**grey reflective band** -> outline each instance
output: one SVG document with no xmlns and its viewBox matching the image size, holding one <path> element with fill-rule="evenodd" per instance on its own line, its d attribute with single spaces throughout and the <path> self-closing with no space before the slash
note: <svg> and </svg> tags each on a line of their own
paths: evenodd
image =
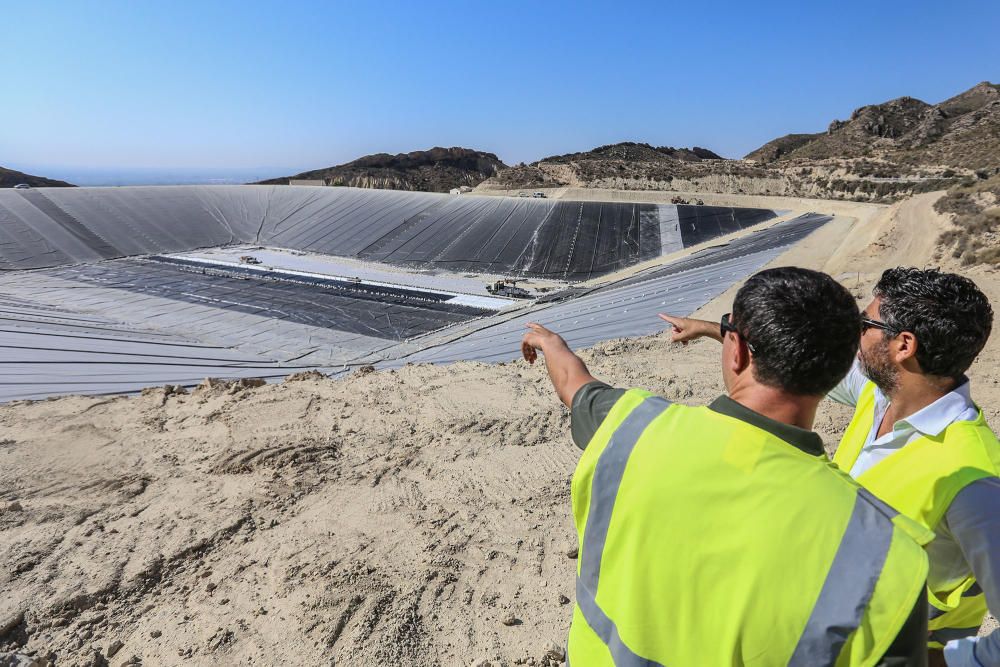
<svg viewBox="0 0 1000 667">
<path fill-rule="evenodd" d="M 637 655 L 622 641 L 615 624 L 598 605 L 596 601 L 602 558 L 616 498 L 630 456 L 639 438 L 654 419 L 670 407 L 671 403 L 660 397 L 648 397 L 628 414 L 612 435 L 597 461 L 592 481 L 590 502 L 584 534 L 579 577 L 576 584 L 577 604 L 589 626 L 607 646 L 617 666 L 662 667 L 660 664 Z"/>
<path fill-rule="evenodd" d="M 946 644 L 950 641 L 976 636 L 981 626 L 977 626 L 965 628 L 944 628 L 931 631 L 929 637 L 930 641 Z"/>
<path fill-rule="evenodd" d="M 620 637 L 616 624 L 604 612 L 597 603 L 594 594 L 583 583 L 578 576 L 576 586 L 577 604 L 588 624 L 608 648 L 616 667 L 664 667 L 659 663 L 642 657 L 633 652 Z"/>
<path fill-rule="evenodd" d="M 846 641 L 859 626 L 866 612 L 876 584 L 879 579 L 890 549 L 894 526 L 891 518 L 899 513 L 863 489 L 859 489 L 849 521 L 812 612 L 789 663 L 790 667 L 811 667 L 819 665 L 834 665 Z"/>
<path fill-rule="evenodd" d="M 974 582 L 972 586 L 962 593 L 961 597 L 964 599 L 975 597 L 983 594 L 983 591 L 978 582 Z M 933 620 L 953 610 L 946 611 L 929 604 L 928 606 L 929 612 L 928 616 L 929 620 Z"/>
<path fill-rule="evenodd" d="M 974 597 L 983 594 L 983 590 L 978 582 L 974 582 L 972 586 L 961 594 L 963 598 Z"/>
<path fill-rule="evenodd" d="M 967 637 L 974 637 L 979 634 L 979 625 L 971 628 L 940 628 L 936 630 L 931 630 L 930 641 L 945 644 L 956 639 L 964 639 Z M 983 590 L 978 581 L 972 584 L 969 589 L 962 594 L 962 599 L 967 600 L 983 594 Z M 928 617 L 931 621 L 948 613 L 932 606 Z"/>
</svg>

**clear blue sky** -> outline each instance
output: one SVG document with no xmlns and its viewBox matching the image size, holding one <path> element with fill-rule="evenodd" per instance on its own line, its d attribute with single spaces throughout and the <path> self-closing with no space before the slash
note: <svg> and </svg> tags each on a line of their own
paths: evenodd
<svg viewBox="0 0 1000 667">
<path fill-rule="evenodd" d="M 700 145 L 735 158 L 786 132 L 816 132 L 860 106 L 908 94 L 935 103 L 985 80 L 1000 81 L 1000 2 L 681 2 L 317 2 L 17 2 L 0 0 L 0 37 L 4 66 L 0 81 L 0 165 L 56 165 L 80 167 L 285 167 L 297 170 L 337 164 L 364 154 L 458 145 L 494 152 L 509 164 L 628 139 L 675 146 Z"/>
</svg>

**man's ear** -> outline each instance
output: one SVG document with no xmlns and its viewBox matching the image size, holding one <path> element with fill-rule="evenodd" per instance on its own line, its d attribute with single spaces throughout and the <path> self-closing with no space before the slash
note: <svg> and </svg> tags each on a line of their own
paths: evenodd
<svg viewBox="0 0 1000 667">
<path fill-rule="evenodd" d="M 891 345 L 892 355 L 897 364 L 901 365 L 905 365 L 916 362 L 916 355 L 918 347 L 918 342 L 914 334 L 908 331 L 904 331 L 897 335 Z"/>
<path fill-rule="evenodd" d="M 748 367 L 750 363 L 750 353 L 745 341 L 735 333 L 730 332 L 726 335 L 734 337 L 733 343 L 730 347 L 731 351 L 730 364 L 732 371 L 737 375 L 743 373 Z"/>
</svg>

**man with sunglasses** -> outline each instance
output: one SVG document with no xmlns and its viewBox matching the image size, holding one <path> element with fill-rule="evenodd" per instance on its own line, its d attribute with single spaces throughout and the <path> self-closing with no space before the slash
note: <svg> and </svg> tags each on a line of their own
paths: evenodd
<svg viewBox="0 0 1000 667">
<path fill-rule="evenodd" d="M 571 410 L 571 435 L 583 452 L 572 481 L 572 505 L 579 541 L 576 601 L 568 645 L 568 660 L 576 667 L 595 665 L 926 665 L 926 555 L 921 547 L 933 534 L 875 498 L 826 460 L 819 436 L 810 430 L 818 403 L 848 370 L 857 351 L 859 315 L 851 295 L 828 275 L 803 269 L 783 268 L 756 273 L 737 293 L 731 314 L 713 328 L 722 344 L 722 373 L 727 392 L 707 406 L 687 407 L 638 389 L 617 389 L 596 380 L 559 335 L 533 322 L 522 342 L 522 354 L 532 364 L 541 350 L 556 394 Z"/>
<path fill-rule="evenodd" d="M 880 498 L 936 533 L 936 538 L 927 548 L 929 556 L 930 641 L 932 663 L 968 667 L 1000 666 L 1000 632 L 979 639 L 975 637 L 987 609 L 1000 610 L 1000 445 L 973 401 L 965 373 L 984 346 L 991 332 L 993 312 L 987 298 L 969 279 L 953 274 L 913 268 L 897 268 L 884 271 L 862 316 L 859 359 L 845 378 L 828 396 L 834 400 L 857 408 L 833 460 Z M 688 342 L 710 327 L 708 322 L 661 316 L 673 325 L 673 341 Z"/>
</svg>

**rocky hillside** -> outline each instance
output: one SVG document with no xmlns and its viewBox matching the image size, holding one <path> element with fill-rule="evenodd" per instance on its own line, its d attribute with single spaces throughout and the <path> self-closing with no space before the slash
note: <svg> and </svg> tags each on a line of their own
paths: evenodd
<svg viewBox="0 0 1000 667">
<path fill-rule="evenodd" d="M 699 162 L 703 160 L 722 160 L 722 157 L 710 150 L 698 147 L 691 148 L 655 147 L 644 143 L 623 142 L 598 147 L 590 151 L 549 157 L 541 160 L 550 163 L 561 163 L 566 164 L 583 161 L 624 161 L 657 163 L 686 162 Z"/>
<path fill-rule="evenodd" d="M 487 182 L 486 187 L 501 188 L 557 187 L 564 186 L 603 187 L 610 181 L 617 182 L 631 180 L 670 182 L 673 178 L 697 173 L 696 165 L 709 161 L 722 161 L 721 157 L 710 150 L 698 147 L 691 148 L 655 147 L 646 143 L 623 142 L 615 144 L 605 145 L 589 151 L 547 157 L 527 165 L 523 164 L 504 170 Z"/>
<path fill-rule="evenodd" d="M 888 202 L 910 195 L 953 187 L 970 179 L 986 179 L 1000 172 L 1000 85 L 985 82 L 934 106 L 909 96 L 856 110 L 847 121 L 834 120 L 825 132 L 813 134 L 790 134 L 771 141 L 740 160 L 727 160 L 706 149 L 656 148 L 647 144 L 625 143 L 603 146 L 587 152 L 556 156 L 504 170 L 478 187 L 482 190 L 506 190 L 566 186 L 638 190 L 656 190 L 792 196 Z"/>
<path fill-rule="evenodd" d="M 849 120 L 834 120 L 825 133 L 790 135 L 773 140 L 745 157 L 766 164 L 776 164 L 835 159 L 873 159 L 885 164 L 882 170 L 896 174 L 924 167 L 943 167 L 955 170 L 990 170 L 1000 167 L 1000 85 L 984 82 L 939 104 L 933 105 L 911 97 L 904 97 L 880 104 L 861 107 L 853 112 Z"/>
<path fill-rule="evenodd" d="M 0 188 L 11 188 L 19 184 L 25 184 L 35 187 L 75 187 L 74 185 L 66 182 L 28 174 L 18 171 L 0 167 Z"/>
<path fill-rule="evenodd" d="M 968 180 L 939 199 L 934 206 L 939 213 L 950 215 L 953 227 L 945 231 L 938 239 L 943 251 L 950 251 L 953 257 L 960 258 L 963 265 L 982 264 L 1000 265 L 1000 176 L 982 180 Z"/>
<path fill-rule="evenodd" d="M 323 180 L 327 185 L 419 191 L 446 192 L 453 188 L 465 185 L 474 187 L 507 166 L 494 154 L 459 147 L 445 148 L 436 147 L 429 150 L 391 155 L 383 153 L 366 156 L 345 164 L 304 172 L 293 176 L 267 180 L 260 183 L 284 185 L 292 179 Z"/>
</svg>

